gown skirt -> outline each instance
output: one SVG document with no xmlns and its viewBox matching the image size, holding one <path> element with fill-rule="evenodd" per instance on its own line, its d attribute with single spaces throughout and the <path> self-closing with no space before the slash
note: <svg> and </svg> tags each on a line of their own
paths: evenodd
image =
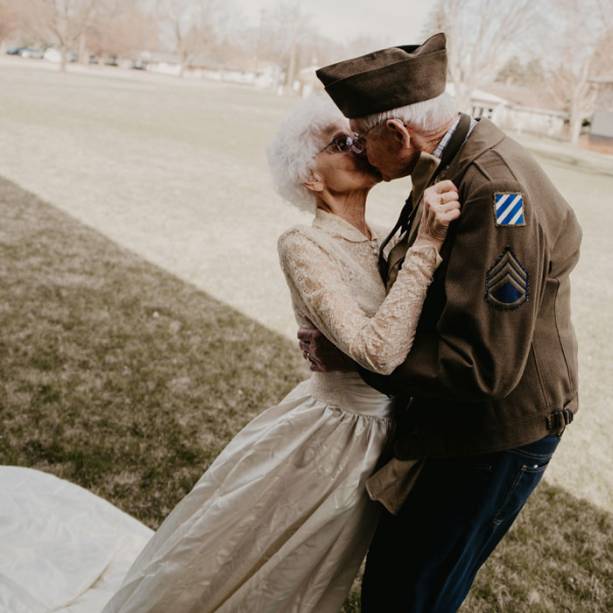
<svg viewBox="0 0 613 613">
<path fill-rule="evenodd" d="M 121 584 L 122 580 L 136 557 L 152 536 L 153 532 L 141 523 L 108 502 L 76 484 L 41 471 L 17 466 L 0 466 L 0 613 L 99 613 Z"/>
<path fill-rule="evenodd" d="M 288 613 L 338 613 L 350 589 L 375 530 L 379 507 L 367 497 L 364 482 L 373 473 L 392 427 L 390 399 L 365 384 L 357 373 L 315 373 L 310 379 L 297 385 L 281 402 L 258 415 L 233 438 L 190 491 L 171 512 L 137 558 L 102 613 L 196 613 L 219 612 Z"/>
</svg>

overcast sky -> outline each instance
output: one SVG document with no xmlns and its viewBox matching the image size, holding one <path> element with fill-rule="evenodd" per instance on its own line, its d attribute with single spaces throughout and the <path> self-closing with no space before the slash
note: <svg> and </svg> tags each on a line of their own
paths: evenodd
<svg viewBox="0 0 613 613">
<path fill-rule="evenodd" d="M 380 38 L 386 45 L 419 43 L 423 32 L 424 22 L 435 0 L 301 0 L 302 10 L 312 16 L 312 23 L 317 26 L 322 34 L 342 42 L 364 35 Z M 245 18 L 254 25 L 258 25 L 260 11 L 278 4 L 278 0 L 235 0 Z"/>
</svg>

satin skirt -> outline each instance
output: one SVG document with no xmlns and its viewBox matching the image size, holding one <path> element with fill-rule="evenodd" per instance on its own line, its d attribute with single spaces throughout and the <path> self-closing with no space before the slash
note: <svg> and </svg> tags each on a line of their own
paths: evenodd
<svg viewBox="0 0 613 613">
<path fill-rule="evenodd" d="M 284 613 L 297 612 L 337 613 L 345 600 L 376 527 L 379 507 L 366 496 L 365 481 L 372 473 L 391 429 L 390 404 L 386 397 L 371 389 L 352 373 L 334 383 L 343 388 L 342 403 L 334 403 L 329 393 L 322 394 L 321 375 L 298 385 L 283 401 L 259 414 L 225 448 L 184 499 L 172 511 L 132 565 L 121 586 L 104 609 L 104 613 L 189 613 L 224 612 Z"/>
</svg>

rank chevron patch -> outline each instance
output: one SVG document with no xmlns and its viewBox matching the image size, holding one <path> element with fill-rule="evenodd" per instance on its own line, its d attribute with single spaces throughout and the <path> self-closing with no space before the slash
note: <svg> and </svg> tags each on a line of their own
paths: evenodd
<svg viewBox="0 0 613 613">
<path fill-rule="evenodd" d="M 510 247 L 507 247 L 489 270 L 486 277 L 486 300 L 496 308 L 505 309 L 515 309 L 528 300 L 529 276 L 526 270 L 521 264 Z"/>
<path fill-rule="evenodd" d="M 526 226 L 524 210 L 524 200 L 522 192 L 496 192 L 494 195 L 494 208 L 496 223 L 497 226 Z"/>
</svg>

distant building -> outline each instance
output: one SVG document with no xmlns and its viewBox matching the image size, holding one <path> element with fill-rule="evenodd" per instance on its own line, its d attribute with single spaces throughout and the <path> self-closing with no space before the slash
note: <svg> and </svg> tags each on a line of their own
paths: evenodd
<svg viewBox="0 0 613 613">
<path fill-rule="evenodd" d="M 297 77 L 297 88 L 301 96 L 306 96 L 315 91 L 323 91 L 323 86 L 316 76 L 317 65 L 311 65 L 299 70 Z M 295 85 L 294 89 L 296 89 Z"/>
<path fill-rule="evenodd" d="M 535 134 L 560 139 L 565 137 L 568 127 L 568 114 L 560 109 L 554 100 L 539 92 L 538 94 L 526 87 L 510 86 L 499 83 L 492 83 L 486 90 L 474 90 L 471 97 L 471 114 L 477 118 L 484 117 L 490 119 L 502 128 L 513 131 Z M 453 84 L 449 84 L 447 91 L 453 95 Z"/>
<path fill-rule="evenodd" d="M 264 68 L 260 70 L 256 71 L 230 67 L 217 69 L 205 68 L 198 68 L 194 67 L 189 69 L 189 75 L 193 77 L 199 77 L 203 79 L 232 83 L 250 85 L 262 88 L 272 88 L 278 82 L 278 71 L 268 68 Z"/>
<path fill-rule="evenodd" d="M 194 62 L 186 73 L 186 75 L 191 77 L 223 82 L 250 85 L 260 88 L 275 88 L 280 79 L 280 71 L 279 67 L 273 64 L 260 64 L 257 70 L 238 65 L 236 66 L 215 64 L 209 60 L 208 64 L 204 61 L 198 62 Z"/>
<path fill-rule="evenodd" d="M 550 109 L 536 108 L 518 105 L 509 105 L 505 110 L 503 115 L 499 123 L 502 127 L 518 132 L 522 132 L 534 134 L 545 135 L 551 138 L 561 139 L 566 136 L 568 129 L 568 114 L 564 112 Z"/>
<path fill-rule="evenodd" d="M 140 59 L 144 62 L 145 70 L 164 74 L 179 75 L 181 67 L 179 58 L 176 54 L 168 52 L 155 51 L 142 53 Z"/>
<path fill-rule="evenodd" d="M 586 143 L 588 147 L 606 153 L 613 153 L 613 76 L 609 77 L 602 77 L 592 80 L 597 88 L 597 96 L 594 107 L 594 113 L 591 120 L 590 130 Z"/>
<path fill-rule="evenodd" d="M 484 117 L 493 121 L 496 123 L 500 123 L 505 114 L 506 110 L 509 106 L 509 102 L 503 98 L 482 90 L 474 90 L 471 97 L 471 113 L 473 117 L 478 118 Z"/>
</svg>

